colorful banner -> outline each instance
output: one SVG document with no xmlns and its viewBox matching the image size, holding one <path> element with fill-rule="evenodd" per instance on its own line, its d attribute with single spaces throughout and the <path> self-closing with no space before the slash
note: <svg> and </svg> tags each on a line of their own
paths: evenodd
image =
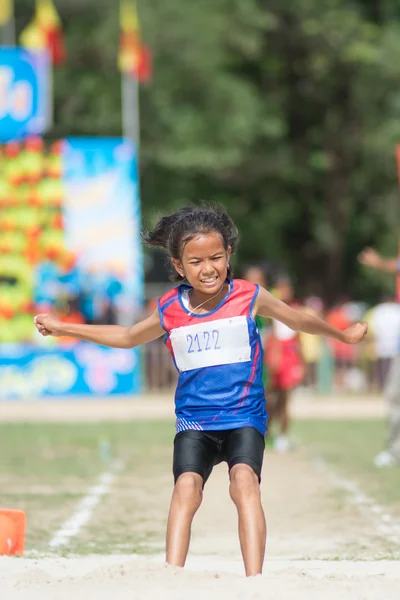
<svg viewBox="0 0 400 600">
<path fill-rule="evenodd" d="M 0 142 L 6 142 L 10 140 L 20 139 L 28 135 L 44 133 L 48 127 L 51 117 L 51 82 L 50 61 L 47 52 L 37 52 L 33 53 L 21 48 L 0 48 Z"/>
<path fill-rule="evenodd" d="M 94 277 L 92 296 L 99 287 L 104 286 L 104 277 L 122 282 L 123 288 L 118 296 L 118 323 L 123 324 L 131 324 L 141 310 L 143 295 L 143 265 L 142 248 L 140 240 L 140 209 L 137 174 L 136 155 L 133 143 L 119 139 L 75 139 L 71 138 L 66 140 L 64 148 L 64 179 L 65 197 L 63 205 L 65 242 L 67 249 L 77 256 L 78 266 L 85 274 L 84 286 L 87 286 L 87 278 Z"/>
<path fill-rule="evenodd" d="M 40 395 L 137 393 L 141 387 L 140 348 L 131 351 L 101 348 L 83 344 L 70 337 L 42 337 L 35 331 L 32 315 L 45 312 L 54 314 L 64 322 L 130 325 L 142 317 L 143 289 L 142 251 L 140 240 L 140 214 L 135 147 L 132 143 L 121 139 L 67 139 L 46 146 L 41 139 L 29 137 L 23 144 L 10 143 L 0 148 L 4 158 L 0 163 L 0 383 L 3 397 L 20 397 L 24 389 Z M 64 382 L 60 390 L 54 383 L 57 379 Z"/>
</svg>

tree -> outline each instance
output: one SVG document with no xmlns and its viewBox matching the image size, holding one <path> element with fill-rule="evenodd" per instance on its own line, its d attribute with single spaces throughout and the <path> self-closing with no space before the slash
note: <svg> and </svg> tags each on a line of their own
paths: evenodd
<svg viewBox="0 0 400 600">
<path fill-rule="evenodd" d="M 237 222 L 242 236 L 237 263 L 273 259 L 296 276 L 302 293 L 319 293 L 331 302 L 343 290 L 372 299 L 385 284 L 360 269 L 355 256 L 365 244 L 375 244 L 382 252 L 395 253 L 398 230 L 398 197 L 394 149 L 400 137 L 400 98 L 399 94 L 400 12 L 393 0 L 293 0 L 289 3 L 248 0 L 208 0 L 188 3 L 183 0 L 138 0 L 144 39 L 153 51 L 154 75 L 150 85 L 141 89 L 141 186 L 144 219 L 151 222 L 157 214 L 203 199 L 224 203 Z M 56 0 L 64 25 L 68 54 L 68 64 L 55 72 L 55 122 L 51 135 L 121 135 L 120 80 L 116 67 L 118 36 L 117 5 L 105 0 Z M 26 12 L 29 0 L 16 0 L 17 26 L 21 29 L 30 16 Z"/>
</svg>

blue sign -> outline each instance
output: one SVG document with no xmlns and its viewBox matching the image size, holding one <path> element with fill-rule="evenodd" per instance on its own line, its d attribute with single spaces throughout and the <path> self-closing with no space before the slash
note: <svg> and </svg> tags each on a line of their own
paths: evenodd
<svg viewBox="0 0 400 600">
<path fill-rule="evenodd" d="M 42 348 L 31 345 L 0 345 L 0 400 L 32 399 L 53 396 L 85 395 L 94 397 L 118 394 L 133 394 L 141 392 L 141 353 L 139 348 L 125 350 L 108 348 L 82 342 L 63 348 Z"/>
<path fill-rule="evenodd" d="M 47 52 L 30 52 L 22 48 L 0 48 L 0 143 L 22 138 L 28 135 L 35 135 L 43 133 L 49 125 L 50 111 L 50 96 L 51 80 L 50 61 Z"/>
</svg>

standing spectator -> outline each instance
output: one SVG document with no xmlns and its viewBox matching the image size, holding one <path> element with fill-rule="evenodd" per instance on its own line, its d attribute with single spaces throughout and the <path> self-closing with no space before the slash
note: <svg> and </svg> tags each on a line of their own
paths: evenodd
<svg viewBox="0 0 400 600">
<path fill-rule="evenodd" d="M 54 306 L 61 293 L 62 287 L 60 281 L 60 270 L 58 266 L 54 261 L 46 260 L 37 265 L 34 274 L 35 279 L 34 286 L 34 302 L 38 307 L 42 306 Z"/>
<path fill-rule="evenodd" d="M 379 386 L 381 390 L 385 387 L 392 360 L 396 355 L 398 350 L 400 335 L 400 305 L 386 298 L 385 300 L 372 309 L 369 316 L 369 325 L 372 336 L 373 335 L 377 364 L 377 371 Z"/>
<path fill-rule="evenodd" d="M 280 321 L 273 319 L 271 331 L 267 336 L 265 344 L 266 350 L 266 359 L 270 381 L 269 388 L 274 397 L 274 401 L 268 404 L 269 408 L 269 417 L 268 426 L 270 427 L 273 421 L 278 421 L 280 431 L 274 442 L 274 448 L 279 452 L 286 452 L 290 450 L 290 442 L 288 435 L 290 424 L 289 401 L 291 390 L 301 382 L 304 376 L 304 369 L 301 351 L 299 333 L 291 329 Z M 291 307 L 298 310 L 301 306 L 294 300 L 294 289 L 288 277 L 282 275 L 278 280 L 276 286 L 277 297 Z"/>
<path fill-rule="evenodd" d="M 355 352 L 353 348 L 349 349 L 341 341 L 329 339 L 329 344 L 334 358 L 335 368 L 335 384 L 338 389 L 342 389 L 346 388 L 347 376 L 354 364 L 355 356 Z M 349 311 L 347 310 L 344 302 L 339 301 L 326 315 L 326 321 L 331 325 L 341 330 L 345 330 L 346 328 L 351 326 L 353 322 Z"/>
<path fill-rule="evenodd" d="M 317 382 L 317 366 L 321 357 L 322 347 L 321 342 L 322 344 L 321 336 L 312 335 L 305 333 L 300 333 L 300 338 L 301 350 L 304 362 L 305 372 L 305 385 L 315 391 Z M 323 301 L 317 297 L 310 297 L 305 299 L 303 310 L 308 314 L 321 318 L 323 317 L 323 312 L 324 308 Z"/>
<path fill-rule="evenodd" d="M 248 281 L 256 284 L 266 289 L 268 288 L 267 276 L 263 268 L 259 266 L 255 265 L 256 266 L 249 266 L 246 270 L 244 274 L 243 278 Z M 256 323 L 260 333 L 262 341 L 264 340 L 267 329 L 271 321 L 263 317 L 256 315 Z M 264 389 L 267 390 L 268 382 L 268 370 L 266 364 L 264 360 L 262 378 L 264 385 Z"/>
<path fill-rule="evenodd" d="M 84 324 L 85 322 L 84 317 L 79 309 L 79 297 L 72 297 L 67 299 L 60 315 L 60 321 L 67 323 L 75 323 Z M 58 339 L 61 344 L 69 346 L 77 344 L 77 339 L 70 336 L 60 336 Z"/>
<path fill-rule="evenodd" d="M 397 354 L 392 360 L 385 389 L 385 395 L 388 406 L 388 433 L 387 448 L 376 456 L 374 462 L 377 467 L 392 467 L 400 464 L 400 339 L 398 339 Z M 360 254 L 359 259 L 360 263 L 367 266 L 386 272 L 395 274 L 400 272 L 400 260 L 396 258 L 384 258 L 371 248 L 367 248 Z"/>
</svg>

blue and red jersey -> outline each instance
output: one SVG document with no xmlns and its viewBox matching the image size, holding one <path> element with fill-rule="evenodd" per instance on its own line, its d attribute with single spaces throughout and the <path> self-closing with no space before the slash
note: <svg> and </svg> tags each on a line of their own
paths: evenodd
<svg viewBox="0 0 400 600">
<path fill-rule="evenodd" d="M 158 302 L 161 323 L 167 334 L 166 344 L 172 354 L 179 376 L 175 397 L 176 426 L 177 432 L 190 429 L 203 430 L 226 430 L 249 426 L 255 427 L 264 436 L 266 429 L 267 415 L 262 377 L 263 355 L 261 339 L 252 312 L 258 292 L 258 285 L 242 280 L 229 280 L 229 292 L 212 311 L 202 314 L 192 314 L 185 300 L 192 286 L 183 284 L 165 294 Z"/>
</svg>

